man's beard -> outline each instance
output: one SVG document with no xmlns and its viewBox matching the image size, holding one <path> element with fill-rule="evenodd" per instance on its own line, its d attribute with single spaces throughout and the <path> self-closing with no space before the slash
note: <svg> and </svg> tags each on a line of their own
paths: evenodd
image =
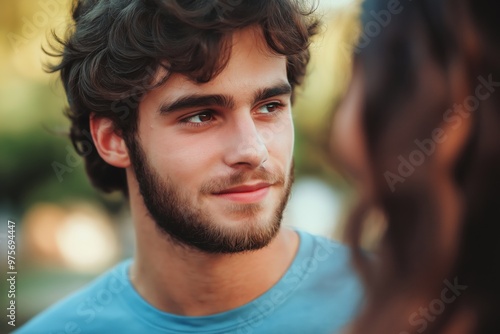
<svg viewBox="0 0 500 334">
<path fill-rule="evenodd" d="M 150 165 L 137 137 L 127 141 L 130 157 L 133 167 L 145 205 L 159 230 L 169 236 L 171 240 L 181 245 L 208 253 L 235 253 L 260 249 L 268 245 L 278 233 L 280 228 L 284 210 L 288 201 L 293 180 L 293 163 L 288 178 L 282 173 L 270 172 L 263 168 L 259 168 L 253 171 L 239 171 L 223 179 L 211 180 L 201 186 L 200 193 L 207 196 L 231 187 L 237 186 L 251 180 L 257 180 L 266 182 L 282 189 L 278 204 L 272 216 L 266 221 L 259 221 L 258 214 L 262 209 L 262 203 L 238 204 L 228 204 L 227 209 L 228 216 L 239 216 L 248 217 L 248 221 L 235 223 L 234 226 L 215 221 L 193 202 L 197 197 L 185 194 L 167 177 L 165 181 Z"/>
</svg>

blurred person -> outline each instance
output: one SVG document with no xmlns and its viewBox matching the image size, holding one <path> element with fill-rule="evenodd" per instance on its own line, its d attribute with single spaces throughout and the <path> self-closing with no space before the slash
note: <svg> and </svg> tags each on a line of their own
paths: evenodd
<svg viewBox="0 0 500 334">
<path fill-rule="evenodd" d="M 19 333 L 162 333 L 336 333 L 354 316 L 361 298 L 360 284 L 350 267 L 348 249 L 327 239 L 280 227 L 293 179 L 293 152 L 294 134 L 291 112 L 292 91 L 302 81 L 309 58 L 308 46 L 319 25 L 311 10 L 295 0 L 220 1 L 80 0 L 75 3 L 73 11 L 74 24 L 60 51 L 61 61 L 50 69 L 59 72 L 67 94 L 71 124 L 71 138 L 76 149 L 85 159 L 87 172 L 93 185 L 106 192 L 118 190 L 128 196 L 136 234 L 135 257 L 120 264 L 86 287 L 32 319 Z"/>
<path fill-rule="evenodd" d="M 500 195 L 500 22 L 497 17 L 500 7 L 499 2 L 478 0 L 448 0 L 392 1 L 368 0 L 363 4 L 362 25 L 365 30 L 354 50 L 353 80 L 335 118 L 333 143 L 334 153 L 352 178 L 359 192 L 359 202 L 348 223 L 347 236 L 352 246 L 356 265 L 362 276 L 366 291 L 366 304 L 348 333 L 400 333 L 492 334 L 500 332 L 498 308 L 500 274 L 495 254 L 500 254 Z M 372 257 L 367 255 L 360 245 L 366 231 L 376 222 L 375 217 L 381 217 L 383 232 Z"/>
</svg>

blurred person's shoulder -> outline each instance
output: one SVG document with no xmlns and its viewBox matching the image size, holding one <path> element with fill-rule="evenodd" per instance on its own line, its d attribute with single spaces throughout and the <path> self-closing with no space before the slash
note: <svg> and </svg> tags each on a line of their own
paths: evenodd
<svg viewBox="0 0 500 334">
<path fill-rule="evenodd" d="M 128 309 L 128 303 L 124 303 L 133 288 L 128 277 L 128 269 L 132 260 L 126 260 L 103 274 L 89 284 L 51 306 L 33 318 L 14 332 L 16 334 L 34 334 L 38 333 L 49 334 L 84 333 L 101 333 L 115 328 L 115 324 L 122 323 L 131 313 Z"/>
</svg>

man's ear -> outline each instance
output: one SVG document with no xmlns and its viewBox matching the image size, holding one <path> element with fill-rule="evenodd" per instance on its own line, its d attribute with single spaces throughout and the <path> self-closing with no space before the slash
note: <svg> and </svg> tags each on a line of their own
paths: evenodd
<svg viewBox="0 0 500 334">
<path fill-rule="evenodd" d="M 111 119 L 107 118 L 99 117 L 98 118 L 93 112 L 90 117 L 90 129 L 93 140 L 99 154 L 105 162 L 113 166 L 121 168 L 126 168 L 130 166 L 130 160 L 127 147 L 123 138 L 116 130 Z"/>
</svg>

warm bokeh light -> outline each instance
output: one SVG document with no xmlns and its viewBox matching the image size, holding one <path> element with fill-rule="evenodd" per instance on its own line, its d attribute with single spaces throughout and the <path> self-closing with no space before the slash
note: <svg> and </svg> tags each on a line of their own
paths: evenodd
<svg viewBox="0 0 500 334">
<path fill-rule="evenodd" d="M 110 222 L 99 215 L 93 215 L 83 212 L 72 212 L 64 218 L 62 226 L 56 231 L 56 239 L 57 245 L 66 264 L 71 268 L 80 271 L 84 271 L 99 272 L 111 264 L 117 259 L 118 251 L 118 245 L 115 234 L 111 226 Z"/>
<path fill-rule="evenodd" d="M 47 265 L 64 267 L 81 272 L 97 273 L 116 262 L 120 253 L 120 247 L 116 232 L 109 217 L 95 208 L 88 205 L 76 205 L 69 208 L 64 208 L 54 204 L 38 204 L 28 211 L 23 221 L 22 237 L 26 246 L 23 250 L 25 257 L 38 266 Z"/>
<path fill-rule="evenodd" d="M 23 252 L 33 261 L 40 265 L 47 264 L 60 264 L 62 260 L 56 242 L 56 233 L 62 226 L 64 218 L 66 214 L 64 210 L 58 205 L 47 203 L 41 203 L 36 205 L 27 212 L 23 220 L 22 229 L 25 247 Z"/>
</svg>

